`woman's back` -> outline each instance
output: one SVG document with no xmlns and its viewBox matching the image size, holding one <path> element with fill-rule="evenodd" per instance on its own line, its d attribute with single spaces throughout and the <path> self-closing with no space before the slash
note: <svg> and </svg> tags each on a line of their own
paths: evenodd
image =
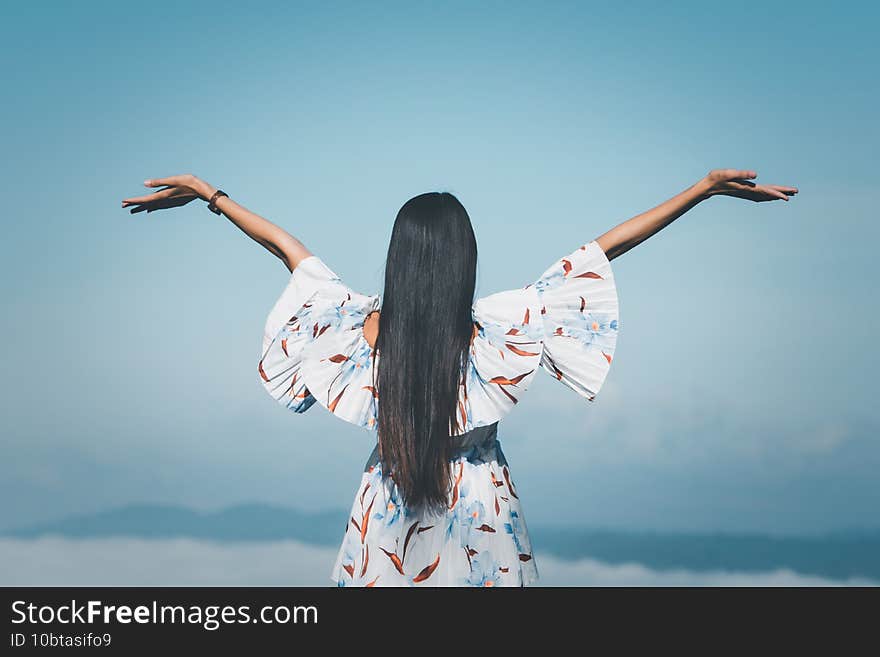
<svg viewBox="0 0 880 657">
<path fill-rule="evenodd" d="M 482 297 L 471 305 L 472 329 L 467 361 L 458 386 L 457 413 L 458 427 L 448 431 L 451 483 L 444 510 L 437 512 L 415 511 L 405 504 L 392 471 L 382 465 L 380 444 L 376 442 L 367 460 L 346 524 L 343 543 L 331 576 L 338 585 L 526 585 L 538 578 L 522 509 L 497 433 L 499 420 L 520 400 L 539 368 L 592 402 L 610 368 L 618 331 L 618 298 L 610 263 L 595 240 L 554 263 L 537 280 L 525 286 Z M 273 398 L 294 412 L 305 412 L 316 402 L 341 419 L 375 432 L 378 427 L 381 399 L 375 384 L 382 361 L 377 318 L 382 308 L 380 295 L 363 295 L 351 289 L 315 255 L 300 262 L 267 319 L 259 370 L 261 383 Z"/>
</svg>

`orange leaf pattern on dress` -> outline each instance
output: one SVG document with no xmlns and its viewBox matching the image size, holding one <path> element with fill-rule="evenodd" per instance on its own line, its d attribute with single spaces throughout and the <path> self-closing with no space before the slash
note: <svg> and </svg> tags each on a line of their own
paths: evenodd
<svg viewBox="0 0 880 657">
<path fill-rule="evenodd" d="M 518 401 L 516 397 L 511 393 L 504 388 L 502 387 L 500 388 L 499 388 L 503 394 L 511 400 L 514 404 L 518 403 Z"/>
<path fill-rule="evenodd" d="M 529 375 L 532 371 L 529 371 L 516 376 L 512 378 L 509 378 L 501 376 L 497 376 L 490 379 L 490 383 L 501 385 L 515 385 L 519 383 L 523 378 Z"/>
<path fill-rule="evenodd" d="M 417 575 L 413 579 L 414 582 L 421 582 L 427 580 L 433 573 L 439 565 L 440 558 L 440 554 L 438 553 L 436 558 L 433 563 L 427 566 Z"/>
<path fill-rule="evenodd" d="M 562 380 L 563 374 L 556 365 L 554 361 L 550 358 L 546 356 L 546 362 L 553 376 L 555 376 L 558 380 Z"/>
<path fill-rule="evenodd" d="M 407 548 L 414 531 L 418 528 L 419 522 L 417 521 L 412 524 L 412 525 L 408 531 L 404 542 L 403 551 L 401 561 L 405 560 Z"/>
<path fill-rule="evenodd" d="M 364 549 L 364 558 L 362 567 L 360 575 L 362 578 L 365 574 L 368 566 L 369 560 L 369 545 L 367 544 Z"/>
<path fill-rule="evenodd" d="M 520 356 L 539 356 L 541 352 L 532 352 L 522 349 L 521 349 L 514 345 L 509 343 L 505 345 L 510 351 Z"/>
<path fill-rule="evenodd" d="M 515 491 L 510 477 L 509 471 L 506 465 L 502 469 L 503 475 L 508 487 L 508 489 L 514 498 L 519 498 Z"/>
<path fill-rule="evenodd" d="M 328 405 L 329 411 L 333 412 L 345 392 L 345 387 Z"/>
<path fill-rule="evenodd" d="M 363 543 L 366 537 L 370 516 L 375 500 L 375 495 L 363 517 L 361 529 L 361 542 Z"/>
<path fill-rule="evenodd" d="M 388 556 L 395 568 L 401 575 L 405 575 L 401 560 L 396 553 L 386 550 L 380 547 L 381 550 Z"/>
</svg>

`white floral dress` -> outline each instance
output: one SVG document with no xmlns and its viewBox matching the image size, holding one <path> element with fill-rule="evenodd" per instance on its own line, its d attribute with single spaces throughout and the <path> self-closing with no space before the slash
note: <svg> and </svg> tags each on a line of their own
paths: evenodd
<svg viewBox="0 0 880 657">
<path fill-rule="evenodd" d="M 487 295 L 474 302 L 472 315 L 478 331 L 471 345 L 469 363 L 459 391 L 459 411 L 463 426 L 456 438 L 461 444 L 452 463 L 454 484 L 445 514 L 419 517 L 401 504 L 397 486 L 383 474 L 377 455 L 375 435 L 380 401 L 374 388 L 372 351 L 362 331 L 368 313 L 381 309 L 380 295 L 361 295 L 350 288 L 314 254 L 300 262 L 267 318 L 258 371 L 262 385 L 275 400 L 294 412 L 303 413 L 317 402 L 339 418 L 374 432 L 373 449 L 360 480 L 331 577 L 340 586 L 526 586 L 539 578 L 521 504 L 497 435 L 497 422 L 517 403 L 540 368 L 591 402 L 608 374 L 618 334 L 618 297 L 610 262 L 594 240 L 554 263 L 535 281 L 523 287 Z"/>
</svg>

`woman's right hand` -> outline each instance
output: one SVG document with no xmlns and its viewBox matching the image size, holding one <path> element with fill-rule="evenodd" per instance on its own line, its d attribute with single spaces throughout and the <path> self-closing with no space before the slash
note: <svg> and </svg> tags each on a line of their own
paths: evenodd
<svg viewBox="0 0 880 657">
<path fill-rule="evenodd" d="M 797 188 L 788 186 L 761 184 L 757 184 L 748 179 L 757 178 L 757 173 L 752 170 L 716 169 L 709 172 L 699 183 L 701 190 L 706 197 L 716 195 L 723 195 L 741 198 L 757 202 L 777 200 L 784 200 L 788 201 L 790 196 L 797 194 Z"/>
<path fill-rule="evenodd" d="M 135 206 L 129 211 L 133 214 L 144 211 L 148 212 L 182 206 L 197 198 L 208 201 L 217 189 L 192 174 L 184 174 L 165 178 L 149 179 L 143 183 L 148 187 L 163 187 L 154 193 L 144 196 L 128 198 L 122 201 L 122 207 Z"/>
</svg>

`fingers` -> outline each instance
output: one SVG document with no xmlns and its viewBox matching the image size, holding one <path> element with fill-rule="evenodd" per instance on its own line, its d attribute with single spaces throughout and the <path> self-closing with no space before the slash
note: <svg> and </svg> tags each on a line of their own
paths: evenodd
<svg viewBox="0 0 880 657">
<path fill-rule="evenodd" d="M 172 196 L 175 191 L 174 187 L 160 190 L 148 195 L 126 199 L 122 200 L 122 207 L 126 207 L 127 205 L 147 203 Z"/>
<path fill-rule="evenodd" d="M 182 188 L 186 188 L 193 178 L 191 174 L 185 174 L 167 177 L 148 179 L 144 180 L 144 185 L 148 187 L 166 187 L 149 195 L 136 197 L 127 198 L 122 201 L 122 207 L 127 207 L 131 205 L 136 205 L 148 203 L 155 203 L 156 201 L 169 198 L 183 192 Z M 138 212 L 143 211 L 142 209 L 136 209 L 131 212 Z"/>
<path fill-rule="evenodd" d="M 187 175 L 178 175 L 169 177 L 152 179 L 148 179 L 144 181 L 144 185 L 148 187 L 156 187 L 168 185 L 170 186 L 186 184 Z"/>
<path fill-rule="evenodd" d="M 145 211 L 149 213 L 157 210 L 183 206 L 198 197 L 192 194 L 177 195 L 169 196 L 157 199 L 151 196 L 148 201 L 140 203 L 130 210 L 131 214 L 139 213 Z"/>
<path fill-rule="evenodd" d="M 767 185 L 767 186 L 782 192 L 788 195 L 794 195 L 798 193 L 798 189 L 794 187 L 777 185 Z"/>
<path fill-rule="evenodd" d="M 780 200 L 789 201 L 790 197 L 798 193 L 798 189 L 795 187 L 778 185 L 759 185 L 749 180 L 757 177 L 757 171 L 751 170 L 724 169 L 723 173 L 729 185 L 748 191 L 749 197 L 757 201 L 765 201 Z"/>
<path fill-rule="evenodd" d="M 756 191 L 760 191 L 764 193 L 769 200 L 774 200 L 779 199 L 787 201 L 789 200 L 788 196 L 783 192 L 775 188 L 775 186 L 762 186 L 756 189 Z"/>
<path fill-rule="evenodd" d="M 787 201 L 798 192 L 797 188 L 788 186 L 772 185 L 765 185 L 764 187 L 772 196 L 771 200 L 781 198 Z"/>
</svg>

